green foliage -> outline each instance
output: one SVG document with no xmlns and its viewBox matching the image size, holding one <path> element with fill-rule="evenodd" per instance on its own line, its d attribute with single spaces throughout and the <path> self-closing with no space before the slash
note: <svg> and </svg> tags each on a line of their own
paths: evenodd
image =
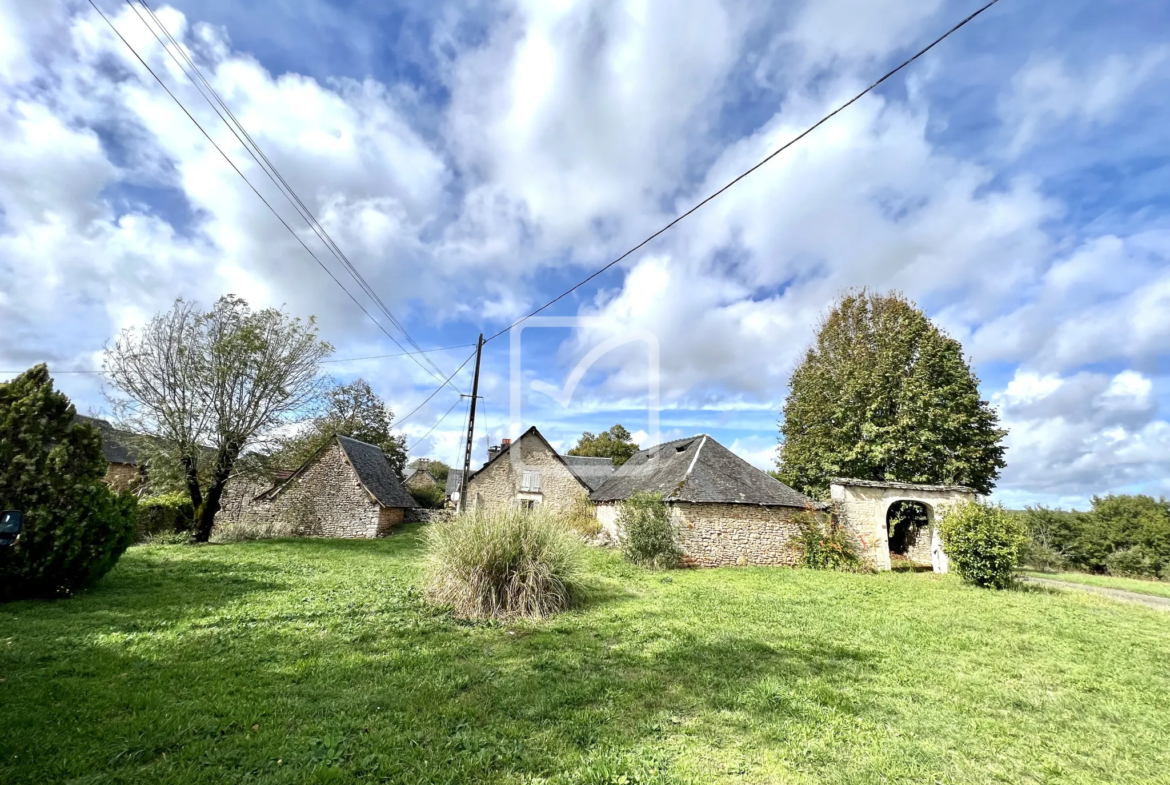
<svg viewBox="0 0 1170 785">
<path fill-rule="evenodd" d="M 1156 578 L 1162 575 L 1165 567 L 1160 555 L 1148 547 L 1141 545 L 1137 545 L 1130 548 L 1115 551 L 1106 557 L 1104 561 L 1106 571 L 1110 576 L 1145 578 Z"/>
<path fill-rule="evenodd" d="M 799 528 L 797 543 L 801 551 L 801 566 L 812 569 L 829 570 L 858 571 L 862 566 L 861 559 L 856 553 L 843 527 L 830 516 L 820 515 L 813 509 L 806 509 L 793 516 L 793 521 Z"/>
<path fill-rule="evenodd" d="M 440 509 L 444 507 L 446 502 L 446 497 L 444 487 L 437 485 L 426 485 L 428 486 L 416 487 L 406 486 L 406 489 L 415 500 L 423 507 L 427 509 Z"/>
<path fill-rule="evenodd" d="M 566 525 L 578 534 L 584 537 L 593 537 L 599 534 L 602 529 L 601 524 L 596 515 L 595 505 L 589 500 L 588 496 L 582 494 L 576 498 L 564 517 Z"/>
<path fill-rule="evenodd" d="M 405 435 L 395 435 L 390 431 L 395 414 L 363 378 L 350 383 L 338 385 L 327 392 L 324 413 L 310 421 L 296 435 L 279 439 L 277 448 L 269 457 L 274 466 L 289 469 L 297 469 L 321 448 L 335 435 L 342 435 L 380 447 L 400 481 L 404 479 L 407 457 Z"/>
<path fill-rule="evenodd" d="M 1021 553 L 1021 563 L 1043 571 L 1055 571 L 1063 569 L 1078 558 L 1078 542 L 1084 526 L 1084 515 L 1078 512 L 1035 506 L 1026 508 L 1022 511 L 1009 511 L 1009 515 L 1015 516 L 1025 528 L 1029 539 Z"/>
<path fill-rule="evenodd" d="M 979 586 L 1001 589 L 1009 587 L 1014 581 L 1014 571 L 1027 540 L 1026 530 L 1017 517 L 1010 514 L 1000 505 L 994 505 L 981 501 L 968 501 L 944 509 L 940 526 L 940 535 L 951 566 L 965 581 Z"/>
<path fill-rule="evenodd" d="M 615 466 L 621 466 L 638 451 L 638 447 L 633 443 L 631 433 L 620 424 L 616 424 L 607 431 L 595 435 L 590 432 L 584 432 L 575 446 L 568 451 L 567 455 L 593 457 L 607 457 L 612 458 Z"/>
<path fill-rule="evenodd" d="M 218 299 L 210 311 L 201 312 L 196 304 L 177 299 L 170 311 L 155 315 L 145 326 L 124 330 L 105 351 L 105 372 L 117 393 L 110 398 L 121 425 L 136 434 L 157 437 L 167 448 L 150 462 L 159 474 L 179 475 L 195 510 L 194 540 L 208 541 L 226 484 L 241 457 L 280 431 L 303 421 L 320 400 L 327 382 L 320 374 L 320 361 L 332 353 L 332 347 L 319 339 L 315 318 L 302 321 L 274 308 L 253 311 L 245 300 L 228 294 Z M 173 471 L 163 473 L 157 463 L 168 457 Z"/>
<path fill-rule="evenodd" d="M 1143 563 L 1147 571 L 1140 574 L 1166 576 L 1170 571 L 1170 502 L 1144 495 L 1110 495 L 1102 497 L 1093 497 L 1091 511 L 1083 517 L 1083 525 L 1076 542 L 1074 565 L 1096 572 L 1111 571 L 1111 562 L 1114 569 L 1138 569 Z M 1116 553 L 1140 549 L 1126 556 L 1115 556 Z"/>
<path fill-rule="evenodd" d="M 139 537 L 145 537 L 168 533 L 188 532 L 192 528 L 194 512 L 189 496 L 183 493 L 173 492 L 148 497 L 138 500 L 138 511 Z"/>
<path fill-rule="evenodd" d="M 617 527 L 621 549 L 628 560 L 637 564 L 662 569 L 677 567 L 681 562 L 683 554 L 670 518 L 670 510 L 659 493 L 639 492 L 620 504 L 617 519 Z"/>
<path fill-rule="evenodd" d="M 791 378 L 780 431 L 779 477 L 782 481 L 816 498 L 827 498 L 830 478 L 841 476 L 872 480 L 963 484 L 988 494 L 1004 464 L 1002 440 L 1006 432 L 998 427 L 997 413 L 979 395 L 978 380 L 963 357 L 961 344 L 941 332 L 920 309 L 899 294 L 880 295 L 863 290 L 845 294 L 821 322 L 816 340 Z"/>
<path fill-rule="evenodd" d="M 0 549 L 0 600 L 68 595 L 97 581 L 112 568 L 136 534 L 136 499 L 128 493 L 115 494 L 103 481 L 107 468 L 98 431 L 87 423 L 72 424 L 76 411 L 66 396 L 54 390 L 46 365 L 38 365 L 11 381 L 0 385 L 0 509 L 18 509 L 25 512 L 22 536 L 16 546 Z"/>
<path fill-rule="evenodd" d="M 538 508 L 532 512 L 513 509 L 479 509 L 458 515 L 449 523 L 432 525 L 427 530 L 428 560 L 427 578 L 428 596 L 437 604 L 448 606 L 460 617 L 475 619 L 498 618 L 542 618 L 574 606 L 583 598 L 584 545 L 552 515 Z"/>
</svg>

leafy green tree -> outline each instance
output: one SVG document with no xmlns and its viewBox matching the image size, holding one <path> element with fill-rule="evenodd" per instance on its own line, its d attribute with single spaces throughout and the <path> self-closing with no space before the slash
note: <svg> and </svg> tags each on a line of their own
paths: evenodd
<svg viewBox="0 0 1170 785">
<path fill-rule="evenodd" d="M 274 308 L 253 311 L 244 300 L 229 294 L 219 299 L 208 313 L 180 299 L 170 311 L 155 316 L 145 327 L 123 331 L 105 352 L 105 370 L 116 392 L 110 399 L 123 427 L 135 433 L 157 437 L 168 445 L 169 459 L 180 466 L 184 489 L 190 496 L 195 513 L 194 540 L 208 541 L 226 484 L 247 451 L 263 447 L 280 431 L 304 421 L 318 405 L 328 382 L 319 375 L 320 361 L 332 353 L 332 346 L 319 340 L 315 319 L 303 321 Z"/>
<path fill-rule="evenodd" d="M 989 494 L 1004 463 L 1003 436 L 996 412 L 979 395 L 978 380 L 963 357 L 960 343 L 941 332 L 915 305 L 899 294 L 880 295 L 863 290 L 844 294 L 821 323 L 814 343 L 792 376 L 780 430 L 779 477 L 788 484 L 814 497 L 826 498 L 830 480 L 836 476 L 921 483 L 950 483 L 966 485 Z"/>
<path fill-rule="evenodd" d="M 440 484 L 445 486 L 450 471 L 450 467 L 442 461 L 431 459 L 425 459 L 419 458 L 410 463 L 407 474 L 416 469 L 423 468 L 427 469 L 435 478 Z"/>
<path fill-rule="evenodd" d="M 620 424 L 616 424 L 608 430 L 596 435 L 590 432 L 584 432 L 575 446 L 568 451 L 568 455 L 612 458 L 615 466 L 621 466 L 631 457 L 638 452 L 638 448 L 632 440 L 632 434 Z"/>
<path fill-rule="evenodd" d="M 624 555 L 629 561 L 658 569 L 675 568 L 680 564 L 683 554 L 674 526 L 670 518 L 670 510 L 663 500 L 662 493 L 639 491 L 620 504 L 616 521 L 620 545 Z"/>
<path fill-rule="evenodd" d="M 1102 497 L 1093 497 L 1091 511 L 1084 516 L 1084 524 L 1075 545 L 1075 562 L 1078 566 L 1095 571 L 1111 571 L 1131 574 L 1170 575 L 1170 502 L 1145 495 L 1109 495 Z M 1123 563 L 1128 565 L 1121 570 L 1116 566 Z M 1144 569 L 1138 569 L 1134 565 L 1144 565 Z M 1127 552 L 1124 557 L 1116 555 Z"/>
<path fill-rule="evenodd" d="M 88 423 L 74 423 L 76 410 L 65 395 L 54 390 L 46 365 L 38 365 L 11 381 L 0 385 L 0 508 L 24 511 L 23 533 L 17 545 L 0 549 L 0 599 L 62 596 L 94 583 L 109 571 L 136 536 L 136 499 L 129 493 L 115 494 L 103 480 L 107 470 L 99 432 Z"/>
<path fill-rule="evenodd" d="M 345 436 L 380 447 L 399 479 L 403 479 L 407 460 L 406 437 L 390 433 L 395 414 L 363 378 L 350 383 L 336 385 L 325 394 L 325 411 L 310 421 L 294 435 L 279 439 L 277 450 L 270 455 L 271 462 L 283 468 L 293 469 L 299 467 L 331 439 L 335 434 Z"/>
</svg>

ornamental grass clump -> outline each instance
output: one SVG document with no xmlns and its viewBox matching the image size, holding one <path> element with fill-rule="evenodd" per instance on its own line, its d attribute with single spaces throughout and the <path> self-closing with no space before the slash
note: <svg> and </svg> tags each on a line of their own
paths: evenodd
<svg viewBox="0 0 1170 785">
<path fill-rule="evenodd" d="M 427 594 L 433 602 L 450 607 L 457 616 L 473 619 L 543 618 L 576 605 L 583 599 L 584 546 L 580 539 L 552 515 L 541 510 L 509 510 L 476 510 L 461 514 L 448 523 L 435 524 L 427 529 L 428 560 L 427 569 Z"/>
</svg>

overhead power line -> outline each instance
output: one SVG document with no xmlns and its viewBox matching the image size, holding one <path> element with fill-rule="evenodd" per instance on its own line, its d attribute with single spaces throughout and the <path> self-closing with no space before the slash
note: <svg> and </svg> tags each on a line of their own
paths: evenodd
<svg viewBox="0 0 1170 785">
<path fill-rule="evenodd" d="M 414 348 L 421 351 L 421 348 L 339 247 L 320 222 L 263 151 L 201 71 L 182 44 L 172 35 L 145 0 L 137 0 L 189 67 L 191 72 L 167 46 L 130 0 L 127 3 L 160 44 L 176 63 L 228 128 L 238 139 L 250 155 L 284 195 L 323 243 L 346 268 L 354 279 Z M 443 371 L 428 358 L 424 358 L 440 376 Z M 204 87 L 212 97 L 204 93 Z M 408 355 L 406 348 L 399 345 Z"/>
<path fill-rule="evenodd" d="M 415 448 L 430 435 L 463 400 L 462 398 L 458 398 L 442 417 L 421 437 L 414 442 L 407 450 L 408 453 Z"/>
<path fill-rule="evenodd" d="M 148 65 L 144 59 L 121 33 L 108 17 L 103 13 L 93 0 L 89 0 L 90 4 L 115 34 L 131 52 L 134 56 L 167 93 L 217 151 L 263 203 L 306 251 L 311 257 L 347 295 L 362 312 L 394 343 L 405 350 L 397 340 L 357 299 L 337 278 L 288 223 L 275 209 L 271 203 L 265 198 L 221 147 L 214 140 L 203 126 L 199 123 L 176 95 L 167 86 L 156 72 Z M 132 4 L 131 7 L 163 47 L 170 55 L 169 49 L 162 42 L 157 33 L 145 21 Z M 261 164 L 262 169 L 272 179 L 273 175 Z M 388 317 L 401 329 L 391 313 Z M 245 147 L 255 160 L 256 157 L 245 143 Z M 180 62 L 180 67 L 189 78 L 190 76 Z M 234 135 L 239 139 L 239 135 L 228 124 Z M 282 192 L 287 198 L 291 198 L 282 190 Z M 207 96 L 200 92 L 206 101 Z M 355 274 L 357 270 L 352 270 L 351 275 Z M 441 377 L 435 376 L 436 380 Z M 404 335 L 408 335 L 404 330 Z M 417 358 L 413 359 L 418 362 Z M 412 355 L 415 353 L 407 353 Z"/>
<path fill-rule="evenodd" d="M 442 390 L 446 383 L 456 376 L 468 363 L 475 356 L 477 352 L 472 352 L 454 372 L 438 387 L 425 399 L 405 416 L 398 420 L 397 425 L 399 428 L 403 422 L 415 414 L 425 406 L 438 392 Z"/>
<path fill-rule="evenodd" d="M 486 339 L 485 343 L 492 341 L 535 315 L 540 313 L 630 256 L 666 232 L 804 138 L 842 111 L 856 102 L 928 52 L 944 40 L 996 4 L 1000 0 L 991 0 L 956 24 L 940 36 L 873 83 L 754 165 L 634 246 L 577 284 L 530 313 Z"/>
</svg>

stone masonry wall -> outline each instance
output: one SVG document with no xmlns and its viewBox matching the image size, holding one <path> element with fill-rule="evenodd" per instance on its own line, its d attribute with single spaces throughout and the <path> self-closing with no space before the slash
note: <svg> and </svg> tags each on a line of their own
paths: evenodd
<svg viewBox="0 0 1170 785">
<path fill-rule="evenodd" d="M 142 471 L 136 466 L 130 464 L 108 463 L 107 471 L 103 479 L 115 492 L 128 491 L 134 491 L 144 484 L 145 477 Z"/>
<path fill-rule="evenodd" d="M 268 501 L 257 501 L 253 498 L 265 489 L 247 481 L 233 481 L 225 491 L 223 506 L 216 519 L 216 525 L 237 523 L 254 524 L 284 524 L 295 534 L 345 538 L 371 538 L 386 535 L 389 530 L 403 521 L 403 510 L 399 508 L 382 508 L 362 486 L 339 445 L 335 441 L 303 474 L 290 480 L 288 486 Z"/>
<path fill-rule="evenodd" d="M 887 523 L 887 515 L 890 505 L 898 501 L 914 501 L 922 503 L 927 510 L 930 525 L 919 528 L 907 555 L 915 564 L 932 565 L 932 543 L 939 513 L 947 506 L 967 498 L 973 498 L 973 493 L 947 490 L 892 488 L 851 485 L 841 485 L 834 483 L 831 487 L 834 514 L 850 537 L 862 558 L 877 570 L 891 569 Z"/>
<path fill-rule="evenodd" d="M 672 522 L 676 529 L 686 562 L 698 566 L 761 565 L 796 565 L 800 559 L 800 551 L 795 541 L 800 529 L 792 519 L 801 509 L 782 507 L 766 507 L 757 505 L 676 502 L 669 504 Z M 598 503 L 594 509 L 606 538 L 618 542 L 617 516 L 621 505 L 614 503 Z"/>
<path fill-rule="evenodd" d="M 559 459 L 539 438 L 528 434 L 513 444 L 508 452 L 470 479 L 466 493 L 472 505 L 482 505 L 486 508 L 513 507 L 521 499 L 531 499 L 553 511 L 567 511 L 579 497 L 587 495 L 588 491 Z M 520 491 L 524 470 L 541 472 L 541 491 L 537 493 Z M 519 466 L 513 466 L 517 453 L 520 457 Z"/>
</svg>

